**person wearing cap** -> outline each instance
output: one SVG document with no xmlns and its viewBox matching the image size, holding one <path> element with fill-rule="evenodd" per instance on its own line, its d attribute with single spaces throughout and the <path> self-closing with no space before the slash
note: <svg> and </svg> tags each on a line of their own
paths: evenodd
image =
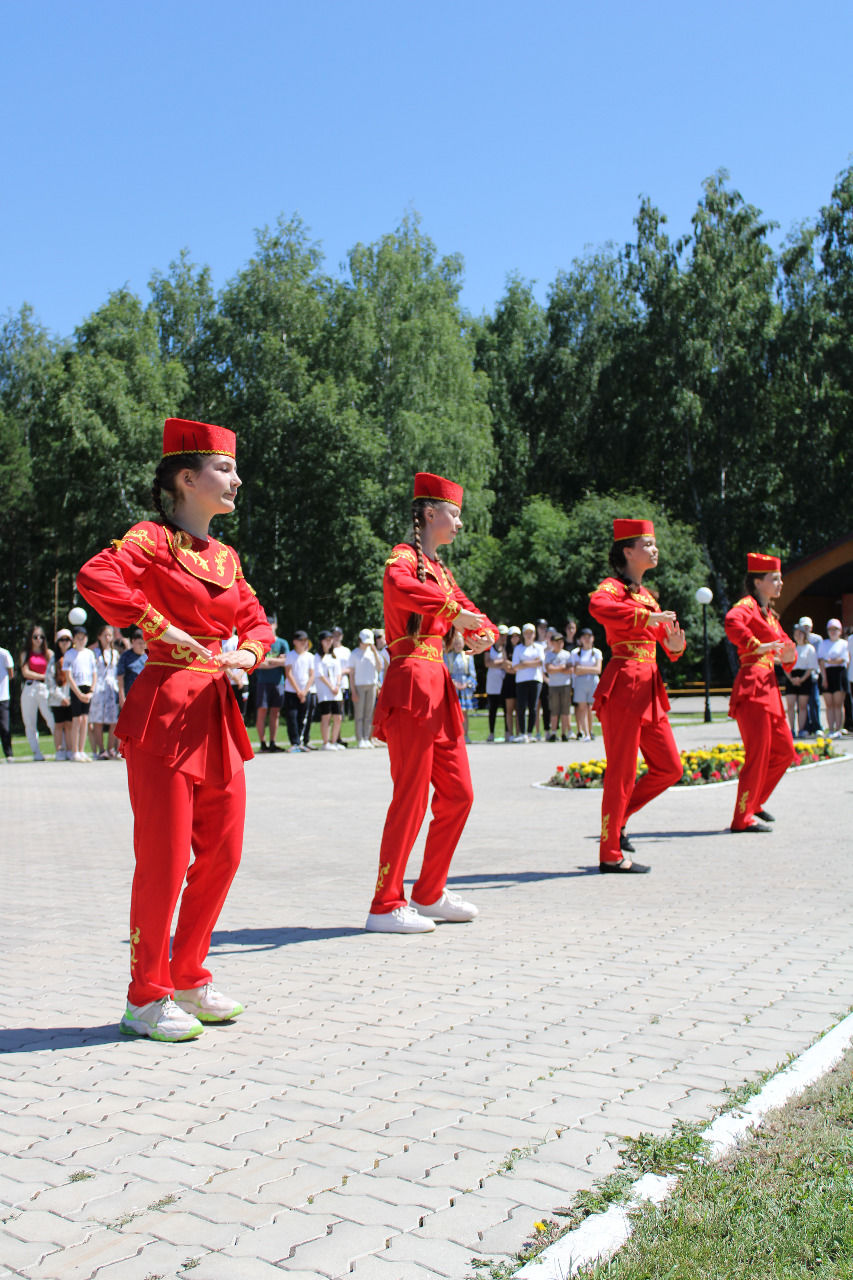
<svg viewBox="0 0 853 1280">
<path fill-rule="evenodd" d="M 808 731 L 808 736 L 820 734 L 822 730 L 820 690 L 820 673 L 817 664 L 811 674 L 811 682 L 808 695 L 808 707 L 806 727 Z M 814 624 L 811 617 L 803 616 L 798 621 L 797 626 L 803 630 L 807 642 L 813 646 L 816 655 L 818 646 L 822 637 L 814 632 Z"/>
<path fill-rule="evenodd" d="M 461 528 L 462 486 L 429 472 L 415 475 L 410 540 L 395 546 L 386 562 L 383 585 L 385 627 L 391 661 L 374 713 L 374 735 L 387 743 L 393 790 L 381 841 L 377 884 L 365 927 L 371 931 L 402 933 L 432 932 L 436 921 L 468 922 L 478 914 L 477 908 L 446 888 L 450 863 L 471 807 L 473 796 L 460 704 L 443 658 L 443 638 L 453 627 L 462 633 L 472 654 L 486 651 L 493 643 L 498 630 L 459 589 L 451 572 L 437 557 L 438 546 L 451 544 Z M 408 904 L 404 892 L 404 871 L 428 805 L 430 784 L 433 788 L 432 813 L 421 870 Z"/>
<path fill-rule="evenodd" d="M 592 708 L 602 669 L 603 655 L 594 645 L 594 634 L 590 627 L 581 628 L 578 638 L 578 646 L 572 651 L 573 677 L 573 693 L 576 721 L 581 740 L 588 742 L 593 740 Z"/>
<path fill-rule="evenodd" d="M 53 712 L 54 728 L 55 761 L 73 760 L 71 692 L 67 673 L 63 668 L 63 660 L 72 643 L 72 634 L 69 629 L 63 628 L 56 632 L 56 648 L 54 656 L 48 664 L 45 680 L 48 693 L 48 704 Z"/>
<path fill-rule="evenodd" d="M 310 651 L 310 641 L 307 631 L 300 629 L 293 633 L 291 650 L 285 655 L 285 681 L 284 708 L 291 753 L 307 753 L 312 714 L 312 692 L 314 685 L 314 656 Z"/>
<path fill-rule="evenodd" d="M 80 568 L 76 583 L 83 597 L 114 627 L 138 626 L 146 638 L 150 657 L 124 704 L 115 729 L 127 764 L 134 829 L 135 866 L 130 917 L 130 987 L 120 1031 L 161 1041 L 183 1041 L 201 1034 L 203 1023 L 225 1021 L 244 1011 L 241 1003 L 215 990 L 205 963 L 212 933 L 240 861 L 245 811 L 244 762 L 254 756 L 226 668 L 252 669 L 267 653 L 273 634 L 232 548 L 208 535 L 210 519 L 233 512 L 240 481 L 236 469 L 234 432 L 215 425 L 169 418 L 164 426 L 163 455 L 155 473 L 151 496 L 161 521 L 142 521 Z M 223 655 L 222 642 L 237 628 L 238 648 Z M 171 919 L 181 896 L 171 958 L 169 952 Z"/>
<path fill-rule="evenodd" d="M 572 658 L 565 648 L 563 633 L 552 627 L 546 658 L 546 671 L 550 684 L 550 723 L 547 742 L 556 742 L 558 733 L 562 729 L 562 741 L 567 742 L 570 729 L 570 724 L 572 689 Z"/>
<path fill-rule="evenodd" d="M 522 626 L 522 642 L 514 648 L 512 659 L 516 682 L 516 694 L 518 710 L 519 736 L 518 740 L 527 743 L 532 743 L 540 695 L 544 678 L 545 653 L 542 645 L 536 641 L 536 629 L 533 623 L 527 623 Z"/>
<path fill-rule="evenodd" d="M 809 632 L 798 623 L 792 629 L 792 635 L 796 648 L 797 656 L 794 669 L 783 674 L 789 724 L 792 734 L 800 738 L 808 737 L 808 717 L 809 695 L 813 674 L 819 674 L 817 655 L 814 647 L 808 640 Z"/>
<path fill-rule="evenodd" d="M 255 725 L 261 752 L 282 753 L 285 749 L 277 745 L 276 738 L 280 716 L 284 701 L 286 656 L 290 648 L 288 641 L 277 635 L 277 619 L 275 614 L 269 613 L 265 616 L 274 638 L 267 656 L 257 667 L 255 673 L 255 704 L 256 718 Z M 269 743 L 265 739 L 267 723 L 269 727 Z"/>
<path fill-rule="evenodd" d="M 737 650 L 739 665 L 729 704 L 729 715 L 737 721 L 743 742 L 745 759 L 740 773 L 731 831 L 737 833 L 770 832 L 773 818 L 765 807 L 770 795 L 796 756 L 775 671 L 777 661 L 787 671 L 793 670 L 797 657 L 796 646 L 783 631 L 772 605 L 782 590 L 781 562 L 778 557 L 761 553 L 748 553 L 743 597 L 735 603 L 725 616 L 725 635 Z"/>
<path fill-rule="evenodd" d="M 683 776 L 682 762 L 668 721 L 669 701 L 656 663 L 658 643 L 674 661 L 685 651 L 685 636 L 673 611 L 661 611 L 656 598 L 643 585 L 644 574 L 658 564 L 658 553 L 652 521 L 616 518 L 613 523 L 613 543 L 608 557 L 614 572 L 591 593 L 589 611 L 604 627 L 612 656 L 596 689 L 593 705 L 602 727 L 606 755 L 600 845 L 600 872 L 605 873 L 646 873 L 650 868 L 623 856 L 634 851 L 624 827 L 631 816 Z M 637 751 L 642 752 L 648 771 L 637 780 Z"/>
<path fill-rule="evenodd" d="M 816 651 L 820 670 L 820 679 L 826 711 L 829 738 L 837 738 L 843 735 L 845 702 L 848 687 L 847 668 L 849 657 L 847 641 L 843 637 L 843 629 L 840 619 L 830 618 L 826 625 L 827 637 L 821 640 Z"/>
<path fill-rule="evenodd" d="M 552 652 L 549 641 L 556 630 L 543 618 L 539 618 L 536 623 L 536 640 L 542 652 L 543 658 L 542 679 L 536 712 L 535 731 L 535 737 L 537 741 L 542 741 L 543 733 L 547 736 L 551 721 L 551 715 L 548 665 L 552 658 Z"/>
<path fill-rule="evenodd" d="M 378 675 L 381 661 L 374 643 L 374 634 L 371 628 L 363 628 L 358 635 L 359 644 L 352 652 L 349 663 L 350 690 L 354 711 L 356 746 L 361 749 L 372 749 L 372 728 L 378 683 Z"/>
</svg>

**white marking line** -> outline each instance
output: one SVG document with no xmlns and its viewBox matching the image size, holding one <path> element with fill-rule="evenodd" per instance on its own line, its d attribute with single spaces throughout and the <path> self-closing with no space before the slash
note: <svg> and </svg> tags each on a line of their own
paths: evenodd
<svg viewBox="0 0 853 1280">
<path fill-rule="evenodd" d="M 673 1175 L 645 1174 L 633 1184 L 627 1204 L 611 1206 L 604 1214 L 591 1215 L 577 1228 L 559 1239 L 515 1273 L 517 1277 L 533 1277 L 537 1280 L 566 1280 L 580 1268 L 610 1257 L 627 1242 L 633 1230 L 628 1213 L 645 1201 L 658 1205 L 668 1198 L 679 1179 Z M 718 1117 L 700 1136 L 710 1145 L 710 1158 L 716 1160 L 728 1152 L 751 1130 L 757 1129 L 770 1110 L 777 1109 L 821 1078 L 838 1062 L 853 1039 L 853 1014 L 850 1014 L 789 1065 L 766 1082 L 762 1089 L 744 1105 Z"/>
<path fill-rule="evenodd" d="M 672 792 L 691 792 L 711 786 L 718 787 L 737 785 L 738 778 L 710 782 L 686 784 L 677 783 L 668 789 L 668 794 Z M 837 756 L 803 765 L 793 766 L 786 771 L 798 774 L 807 770 L 845 762 L 853 759 L 853 754 L 842 753 Z M 547 782 L 535 782 L 529 785 L 535 788 L 548 791 L 577 793 L 589 791 L 601 794 L 602 786 L 579 787 L 553 786 Z"/>
</svg>

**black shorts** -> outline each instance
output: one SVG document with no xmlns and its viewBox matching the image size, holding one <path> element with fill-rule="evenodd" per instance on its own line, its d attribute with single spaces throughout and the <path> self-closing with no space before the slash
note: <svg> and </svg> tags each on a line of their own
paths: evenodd
<svg viewBox="0 0 853 1280">
<path fill-rule="evenodd" d="M 343 711 L 343 704 L 341 700 L 318 701 L 316 708 L 316 714 L 320 716 L 331 715 L 342 715 Z"/>
<path fill-rule="evenodd" d="M 90 703 L 81 701 L 72 689 L 70 696 L 70 708 L 72 719 L 84 715 L 88 716 L 89 712 Z M 89 693 L 92 687 L 83 685 L 78 687 L 81 693 Z"/>
<path fill-rule="evenodd" d="M 55 724 L 69 723 L 72 719 L 72 709 L 70 704 L 51 707 Z"/>
<path fill-rule="evenodd" d="M 827 666 L 825 670 L 827 685 L 825 692 L 833 693 L 842 692 L 847 692 L 848 686 L 848 678 L 846 669 L 842 666 Z"/>
<path fill-rule="evenodd" d="M 280 685 L 264 682 L 258 682 L 256 688 L 256 709 L 280 709 L 283 703 L 283 692 Z"/>
</svg>

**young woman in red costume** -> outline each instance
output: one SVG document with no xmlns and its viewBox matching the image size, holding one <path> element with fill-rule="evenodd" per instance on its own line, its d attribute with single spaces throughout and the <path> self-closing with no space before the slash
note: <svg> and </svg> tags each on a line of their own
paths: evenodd
<svg viewBox="0 0 853 1280">
<path fill-rule="evenodd" d="M 250 669 L 266 655 L 274 637 L 233 549 L 208 535 L 210 519 L 233 512 L 240 481 L 236 469 L 234 432 L 212 425 L 169 418 L 164 427 L 163 452 L 151 493 L 163 523 L 143 521 L 83 566 L 76 581 L 83 596 L 113 627 L 140 626 L 147 640 L 149 659 L 126 699 L 115 730 L 126 760 L 134 827 L 135 868 L 130 915 L 130 987 L 120 1031 L 165 1041 L 189 1040 L 202 1032 L 202 1023 L 228 1020 L 243 1012 L 243 1005 L 215 990 L 205 963 L 211 935 L 240 861 L 245 809 L 244 762 L 254 754 L 225 668 Z M 169 954 L 170 923 L 185 878 L 171 958 Z M 222 654 L 222 643 L 236 627 L 239 643 L 237 650 Z"/>
<path fill-rule="evenodd" d="M 643 575 L 659 563 L 652 521 L 619 519 L 613 521 L 614 540 L 609 558 L 614 571 L 590 596 L 590 614 L 604 625 L 611 655 L 595 693 L 593 706 L 602 726 L 607 765 L 604 780 L 600 850 L 601 873 L 646 873 L 650 868 L 623 856 L 634 851 L 624 828 L 632 815 L 683 776 L 683 766 L 667 717 L 669 701 L 656 663 L 656 647 L 659 642 L 671 659 L 678 659 L 685 649 L 685 637 L 673 611 L 661 611 L 655 598 L 642 584 Z M 638 781 L 636 775 L 638 750 L 642 752 L 648 770 Z"/>
<path fill-rule="evenodd" d="M 784 633 L 771 604 L 780 595 L 782 586 L 781 563 L 778 557 L 749 552 L 744 596 L 728 612 L 725 619 L 726 636 L 737 649 L 740 664 L 730 698 L 729 715 L 736 719 L 744 745 L 745 760 L 739 776 L 738 789 L 731 830 L 738 833 L 768 832 L 773 818 L 765 808 L 767 800 L 795 756 L 792 737 L 785 713 L 775 671 L 776 661 L 789 671 L 796 664 L 796 646 Z"/>
<path fill-rule="evenodd" d="M 464 635 L 470 652 L 479 653 L 491 647 L 498 630 L 460 590 L 449 570 L 437 558 L 437 547 L 452 543 L 461 528 L 462 486 L 427 472 L 415 476 L 411 541 L 396 545 L 386 563 L 383 586 L 385 629 L 391 659 L 374 713 L 374 734 L 388 744 L 393 790 L 381 843 L 378 880 L 366 927 L 370 931 L 409 933 L 432 932 L 436 921 L 470 922 L 479 911 L 445 887 L 450 863 L 471 807 L 473 795 L 459 699 L 443 659 L 443 637 L 454 627 Z M 432 814 L 420 875 L 407 905 L 403 884 L 406 865 L 426 811 L 431 783 L 433 787 Z"/>
</svg>

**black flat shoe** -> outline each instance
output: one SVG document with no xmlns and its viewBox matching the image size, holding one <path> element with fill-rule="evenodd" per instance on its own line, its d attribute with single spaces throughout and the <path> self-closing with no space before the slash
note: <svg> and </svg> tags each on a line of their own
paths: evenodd
<svg viewBox="0 0 853 1280">
<path fill-rule="evenodd" d="M 634 853 L 635 849 L 624 828 L 620 833 L 620 850 L 623 852 Z"/>
<path fill-rule="evenodd" d="M 600 863 L 600 873 L 605 874 L 613 873 L 618 874 L 640 874 L 649 873 L 651 869 L 649 866 L 634 862 L 626 864 L 626 860 L 622 859 L 620 863 Z"/>
<path fill-rule="evenodd" d="M 730 828 L 731 833 L 736 834 L 747 834 L 772 833 L 772 828 L 761 821 L 756 821 L 744 828 Z"/>
<path fill-rule="evenodd" d="M 755 812 L 755 817 L 766 823 L 773 823 L 776 818 L 767 811 L 763 809 Z"/>
</svg>

